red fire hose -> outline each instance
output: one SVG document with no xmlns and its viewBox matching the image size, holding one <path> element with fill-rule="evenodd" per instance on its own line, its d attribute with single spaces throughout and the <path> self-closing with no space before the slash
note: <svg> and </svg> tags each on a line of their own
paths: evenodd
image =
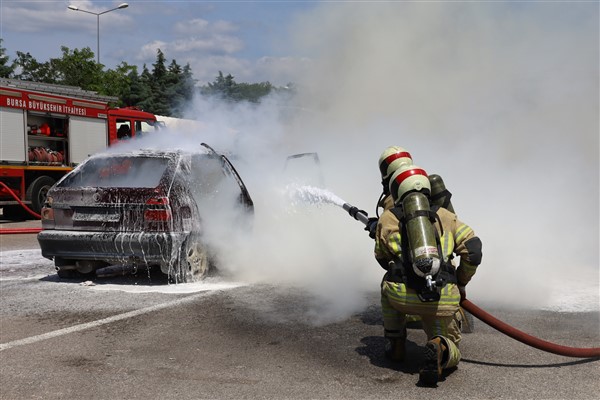
<svg viewBox="0 0 600 400">
<path fill-rule="evenodd" d="M 490 314 L 480 308 L 467 299 L 460 301 L 463 308 L 482 321 L 487 324 L 508 336 L 525 344 L 538 349 L 555 354 L 569 357 L 584 358 L 593 358 L 600 357 L 600 348 L 577 348 L 559 345 L 539 339 L 523 332 L 499 320 Z"/>
<path fill-rule="evenodd" d="M 37 233 L 41 231 L 41 228 L 15 228 L 13 229 L 0 229 L 0 234 L 26 234 Z M 37 219 L 41 219 L 41 215 L 37 214 L 21 201 L 17 195 L 5 184 L 2 182 L 0 182 L 0 186 L 7 190 L 10 195 L 23 207 L 26 211 Z"/>
</svg>

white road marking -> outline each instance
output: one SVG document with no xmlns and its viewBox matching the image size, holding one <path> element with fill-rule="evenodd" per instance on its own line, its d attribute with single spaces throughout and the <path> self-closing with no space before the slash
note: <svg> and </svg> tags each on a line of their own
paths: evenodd
<svg viewBox="0 0 600 400">
<path fill-rule="evenodd" d="M 117 315 L 94 321 L 77 325 L 38 335 L 5 343 L 0 344 L 0 351 L 16 347 L 34 343 L 72 333 L 81 331 L 99 326 L 145 314 L 162 309 L 179 305 L 193 301 L 216 291 L 203 292 L 173 301 L 152 306 Z"/>
</svg>

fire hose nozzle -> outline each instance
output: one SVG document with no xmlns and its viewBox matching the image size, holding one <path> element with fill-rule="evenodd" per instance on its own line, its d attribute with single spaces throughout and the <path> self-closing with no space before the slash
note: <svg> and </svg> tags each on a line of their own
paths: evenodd
<svg viewBox="0 0 600 400">
<path fill-rule="evenodd" d="M 368 214 L 363 210 L 361 210 L 354 206 L 348 203 L 344 203 L 343 205 L 343 209 L 347 211 L 351 217 L 361 222 L 366 226 L 368 224 L 369 220 Z"/>
</svg>

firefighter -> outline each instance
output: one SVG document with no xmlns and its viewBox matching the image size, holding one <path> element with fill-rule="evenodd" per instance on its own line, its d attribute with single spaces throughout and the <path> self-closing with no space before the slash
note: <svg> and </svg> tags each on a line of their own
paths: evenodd
<svg viewBox="0 0 600 400">
<path fill-rule="evenodd" d="M 378 200 L 376 207 L 376 217 L 369 219 L 369 222 L 364 229 L 369 232 L 369 236 L 374 239 L 375 237 L 375 231 L 379 214 L 379 208 L 383 208 L 384 211 L 393 207 L 394 206 L 393 199 L 389 191 L 389 180 L 391 176 L 401 165 L 406 164 L 411 165 L 413 162 L 411 154 L 405 149 L 399 146 L 389 146 L 382 152 L 378 163 L 381 175 L 383 190 Z"/>
<path fill-rule="evenodd" d="M 481 242 L 470 227 L 459 220 L 455 214 L 443 208 L 429 207 L 430 184 L 425 171 L 418 167 L 404 164 L 389 178 L 389 190 L 394 201 L 394 207 L 384 211 L 379 219 L 376 229 L 374 254 L 377 261 L 386 271 L 381 287 L 381 299 L 384 327 L 384 335 L 387 340 L 386 355 L 397 361 L 403 361 L 405 354 L 406 326 L 406 314 L 415 314 L 421 316 L 423 329 L 427 335 L 425 362 L 419 373 L 421 385 L 435 386 L 442 375 L 442 370 L 457 366 L 461 356 L 458 346 L 461 340 L 459 303 L 466 295 L 465 287 L 471 279 L 482 259 Z M 460 256 L 460 265 L 455 269 L 451 262 L 453 255 Z"/>
</svg>

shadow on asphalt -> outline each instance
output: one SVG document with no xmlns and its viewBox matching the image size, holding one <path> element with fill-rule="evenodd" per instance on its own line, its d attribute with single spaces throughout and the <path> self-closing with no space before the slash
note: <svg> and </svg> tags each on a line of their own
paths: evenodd
<svg viewBox="0 0 600 400">
<path fill-rule="evenodd" d="M 145 285 L 149 286 L 162 285 L 169 285 L 169 280 L 167 276 L 159 271 L 153 271 L 141 270 L 136 274 L 129 274 L 106 277 L 99 277 L 93 274 L 87 275 L 75 276 L 68 278 L 62 278 L 55 274 L 49 275 L 40 279 L 40 281 L 59 283 L 63 283 L 84 284 L 90 281 L 96 283 L 108 283 L 118 285 Z"/>
<path fill-rule="evenodd" d="M 384 356 L 385 342 L 385 338 L 380 336 L 368 336 L 361 339 L 361 342 L 364 346 L 354 349 L 359 354 L 368 357 L 372 365 L 411 375 L 415 375 L 419 373 L 420 368 L 424 362 L 424 348 L 409 340 L 406 341 L 406 354 L 405 361 L 401 362 L 394 362 L 389 360 Z M 441 383 L 458 368 L 454 367 L 443 371 L 443 375 L 439 378 Z M 395 380 L 399 378 L 390 376 L 381 378 L 387 380 Z M 416 386 L 423 386 L 420 381 L 416 381 Z"/>
<path fill-rule="evenodd" d="M 368 357 L 372 365 L 410 374 L 418 373 L 421 364 L 423 360 L 423 348 L 419 346 L 415 343 L 409 340 L 406 341 L 406 360 L 401 363 L 393 362 L 384 357 L 385 345 L 385 338 L 382 336 L 368 336 L 361 339 L 363 346 L 355 349 L 358 354 Z"/>
</svg>

